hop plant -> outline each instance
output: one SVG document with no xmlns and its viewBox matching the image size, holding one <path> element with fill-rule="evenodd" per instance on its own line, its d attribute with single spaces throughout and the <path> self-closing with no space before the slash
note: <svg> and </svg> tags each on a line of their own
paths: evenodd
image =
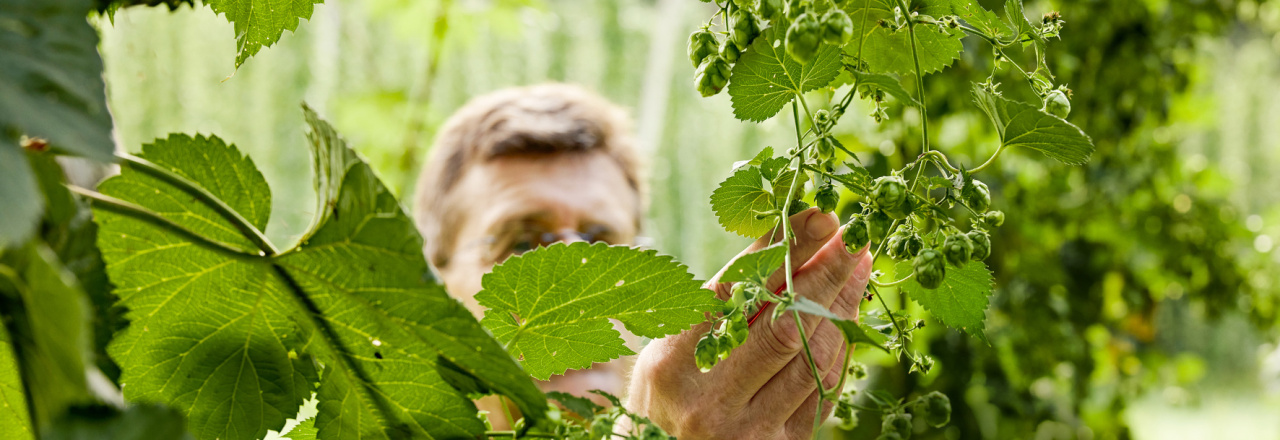
<svg viewBox="0 0 1280 440">
<path fill-rule="evenodd" d="M 702 96 L 707 97 L 717 94 L 722 90 L 729 81 L 730 69 L 729 63 L 719 56 L 714 54 L 705 58 L 695 73 L 695 86 Z"/>
<path fill-rule="evenodd" d="M 878 210 L 873 210 L 867 217 L 868 228 L 871 240 L 882 240 L 888 233 L 894 220 L 882 211 Z"/>
<path fill-rule="evenodd" d="M 797 62 L 803 64 L 809 63 L 816 54 L 822 41 L 823 31 L 818 20 L 812 13 L 804 12 L 795 20 L 787 30 L 785 41 L 786 51 L 791 58 Z"/>
<path fill-rule="evenodd" d="M 687 51 L 693 66 L 697 68 L 702 65 L 705 58 L 717 54 L 718 50 L 718 43 L 713 33 L 706 29 L 702 29 L 690 34 Z"/>
<path fill-rule="evenodd" d="M 907 199 L 907 186 L 905 182 L 901 177 L 893 176 L 883 176 L 875 180 L 871 190 L 874 204 L 882 210 L 888 211 L 899 208 Z"/>
<path fill-rule="evenodd" d="M 957 233 L 947 237 L 943 243 L 942 250 L 947 262 L 956 267 L 961 267 L 970 260 L 973 250 L 973 245 L 966 234 Z"/>
<path fill-rule="evenodd" d="M 949 422 L 951 413 L 951 405 L 948 397 L 940 392 L 934 391 L 917 399 L 914 406 L 914 410 L 917 415 L 922 415 L 927 424 L 936 428 L 944 426 Z"/>
<path fill-rule="evenodd" d="M 912 433 L 912 415 L 903 413 L 890 413 L 885 415 L 882 421 L 882 433 L 895 433 L 903 439 L 909 439 Z"/>
<path fill-rule="evenodd" d="M 1071 110 L 1071 104 L 1066 94 L 1061 90 L 1055 90 L 1049 92 L 1044 99 L 1044 106 L 1043 111 L 1052 115 L 1065 119 L 1069 114 Z"/>
<path fill-rule="evenodd" d="M 865 217 L 859 215 L 853 217 L 845 226 L 842 235 L 842 239 L 847 249 L 851 252 L 855 252 L 866 246 L 870 241 L 870 234 L 867 221 Z"/>
<path fill-rule="evenodd" d="M 849 15 L 839 8 L 832 8 L 822 16 L 821 21 L 823 33 L 822 36 L 824 42 L 835 45 L 842 45 L 848 42 L 853 36 L 853 22 Z"/>
<path fill-rule="evenodd" d="M 977 180 L 972 180 L 969 185 L 966 185 L 962 191 L 962 196 L 964 203 L 976 212 L 981 213 L 985 212 L 990 208 L 991 199 L 990 192 L 986 184 Z"/>
<path fill-rule="evenodd" d="M 828 183 L 821 186 L 815 195 L 815 202 L 816 204 L 822 212 L 827 213 L 834 211 L 839 201 L 839 197 L 833 184 Z"/>
<path fill-rule="evenodd" d="M 990 256 L 991 250 L 991 242 L 990 237 L 986 231 L 980 230 L 973 230 L 966 234 L 972 245 L 972 252 L 970 257 L 974 261 L 981 261 Z"/>
<path fill-rule="evenodd" d="M 752 42 L 760 33 L 760 28 L 755 16 L 747 8 L 739 7 L 731 16 L 731 20 L 733 24 L 729 37 L 737 47 L 741 50 L 746 50 Z"/>
<path fill-rule="evenodd" d="M 993 228 L 1002 226 L 1004 222 L 1004 213 L 1000 210 L 986 212 L 982 217 L 981 222 L 987 226 Z"/>
<path fill-rule="evenodd" d="M 719 338 L 712 334 L 707 334 L 702 337 L 695 346 L 695 362 L 699 369 L 704 373 L 710 371 L 713 366 L 720 360 L 719 353 Z"/>
<path fill-rule="evenodd" d="M 945 258 L 942 253 L 935 249 L 925 249 L 920 252 L 913 262 L 915 279 L 921 286 L 930 289 L 935 289 L 940 286 L 945 277 Z"/>
</svg>

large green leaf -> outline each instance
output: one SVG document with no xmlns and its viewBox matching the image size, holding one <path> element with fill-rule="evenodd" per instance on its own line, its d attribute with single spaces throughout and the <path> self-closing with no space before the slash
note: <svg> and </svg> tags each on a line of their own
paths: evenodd
<svg viewBox="0 0 1280 440">
<path fill-rule="evenodd" d="M 1070 165 L 1081 165 L 1088 162 L 1094 150 L 1092 139 L 1076 126 L 1058 117 L 1050 115 L 1031 105 L 1007 99 L 998 93 L 976 83 L 973 89 L 974 101 L 989 117 L 1000 135 L 1004 148 L 1015 147 L 1024 147 L 1039 151 L 1049 157 Z"/>
<path fill-rule="evenodd" d="M 844 48 L 845 52 L 864 61 L 871 72 L 909 74 L 916 72 L 910 34 L 906 27 L 895 30 L 879 25 L 881 21 L 893 23 L 897 0 L 851 0 L 844 6 L 854 22 L 854 36 Z M 915 47 L 919 57 L 921 75 L 938 71 L 950 65 L 963 50 L 962 32 L 954 29 L 942 29 L 937 26 L 916 24 L 915 29 L 917 43 Z M 939 17 L 952 14 L 951 0 L 915 0 L 908 2 L 912 12 Z"/>
<path fill-rule="evenodd" d="M 840 48 L 824 44 L 810 63 L 802 65 L 796 62 L 787 54 L 775 27 L 764 31 L 733 67 L 728 90 L 737 119 L 759 122 L 774 116 L 798 94 L 826 86 L 840 73 L 841 63 Z"/>
<path fill-rule="evenodd" d="M 216 13 L 223 14 L 234 26 L 238 49 L 235 64 L 237 68 L 264 46 L 268 47 L 278 41 L 284 30 L 296 31 L 300 19 L 310 19 L 315 4 L 323 3 L 323 0 L 204 0 Z"/>
<path fill-rule="evenodd" d="M 269 190 L 249 159 L 216 138 L 174 136 L 144 148 L 142 157 L 177 177 L 159 177 L 156 172 L 131 165 L 99 187 L 103 193 L 143 207 L 191 231 L 185 233 L 135 213 L 105 205 L 94 206 L 100 226 L 99 243 L 122 304 L 129 307 L 130 326 L 118 335 L 109 350 L 122 367 L 126 398 L 169 403 L 185 413 L 196 438 L 259 438 L 268 430 L 279 430 L 314 389 L 319 400 L 316 424 L 321 438 L 474 437 L 484 431 L 470 399 L 441 375 L 441 362 L 449 363 L 449 373 L 474 376 L 484 389 L 509 395 L 532 420 L 544 412 L 546 400 L 521 369 L 460 303 L 448 296 L 421 254 L 421 240 L 397 201 L 326 123 L 307 110 L 316 156 L 351 159 L 316 171 L 334 190 L 321 189 L 319 205 L 329 207 L 297 246 L 277 255 L 231 252 L 192 234 L 246 248 L 254 247 L 246 232 L 205 197 L 196 197 L 186 184 L 204 189 L 258 229 L 267 223 Z M 315 371 L 313 356 L 326 367 L 322 378 Z"/>
<path fill-rule="evenodd" d="M 13 340 L 5 326 L 0 324 L 0 430 L 14 440 L 35 440 L 35 434 L 31 420 L 18 362 L 13 345 Z"/>
<path fill-rule="evenodd" d="M 994 280 L 991 273 L 982 262 L 970 262 L 961 268 L 947 266 L 944 282 L 937 289 L 926 289 L 913 279 L 901 285 L 900 289 L 945 325 L 961 330 L 986 342 L 984 331 L 985 311 L 989 303 L 988 297 L 994 286 Z M 909 274 L 913 270 L 911 261 L 902 261 L 896 267 L 897 274 Z"/>
<path fill-rule="evenodd" d="M 705 319 L 704 312 L 714 310 L 720 302 L 691 275 L 685 266 L 652 250 L 579 242 L 567 245 L 558 244 L 509 258 L 482 279 L 483 290 L 474 297 L 480 304 L 489 308 L 482 321 L 513 354 L 522 358 L 524 367 L 533 376 L 540 379 L 632 353 L 610 323 L 609 318 L 620 320 L 634 335 L 656 338 L 680 332 Z"/>
</svg>

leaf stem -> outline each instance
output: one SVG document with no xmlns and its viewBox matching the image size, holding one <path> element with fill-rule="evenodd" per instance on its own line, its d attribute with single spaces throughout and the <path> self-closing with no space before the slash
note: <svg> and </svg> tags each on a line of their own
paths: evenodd
<svg viewBox="0 0 1280 440">
<path fill-rule="evenodd" d="M 784 215 L 779 217 L 779 222 L 782 223 L 783 239 L 787 244 L 788 250 L 784 258 L 784 272 L 786 280 L 787 297 L 793 301 L 796 296 L 792 271 L 790 222 L 788 214 L 794 197 L 800 174 L 804 171 L 804 151 L 799 122 L 799 112 L 796 100 L 792 101 L 793 116 L 797 137 L 797 154 L 798 164 L 795 168 L 792 182 L 782 209 Z M 821 393 L 825 393 L 820 374 L 814 361 L 803 326 L 799 312 L 792 309 L 794 321 L 803 344 L 806 359 L 818 389 Z M 814 430 L 815 434 L 821 422 L 821 404 L 815 412 Z M 797 99 L 803 103 L 803 96 L 797 92 Z"/>
<path fill-rule="evenodd" d="M 882 283 L 875 279 L 871 279 L 870 282 L 877 287 L 882 288 L 887 287 L 891 287 L 899 285 L 904 283 L 908 281 L 914 277 L 914 272 L 910 274 L 899 280 L 886 283 Z"/>
<path fill-rule="evenodd" d="M 161 224 L 168 228 L 173 229 L 199 242 L 230 252 L 255 257 L 261 256 L 258 252 L 246 249 L 205 236 L 190 229 L 158 213 L 140 205 L 96 192 L 82 187 L 68 184 L 66 186 L 70 191 L 90 199 L 95 203 L 131 213 Z"/>
<path fill-rule="evenodd" d="M 259 229 L 219 198 L 200 185 L 170 170 L 139 157 L 124 153 L 118 153 L 117 155 L 125 165 L 154 174 L 182 189 L 195 195 L 234 224 L 261 252 L 262 256 L 274 256 L 279 252 Z"/>
<path fill-rule="evenodd" d="M 1004 144 L 1002 143 L 993 154 L 987 161 L 975 168 L 969 171 L 971 173 L 977 173 L 983 170 L 993 163 L 998 157 L 1004 149 Z"/>
</svg>

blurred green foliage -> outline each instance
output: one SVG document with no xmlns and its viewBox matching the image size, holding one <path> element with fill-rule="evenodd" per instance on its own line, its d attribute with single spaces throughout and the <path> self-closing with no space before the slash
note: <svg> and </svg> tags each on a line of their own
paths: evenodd
<svg viewBox="0 0 1280 440">
<path fill-rule="evenodd" d="M 1280 373 L 1259 367 L 1275 348 L 1280 286 L 1272 277 L 1280 267 L 1280 174 L 1280 64 L 1280 3 L 1244 0 L 1081 1 L 1029 2 L 1029 14 L 1060 10 L 1068 24 L 1061 41 L 1051 44 L 1047 62 L 1074 93 L 1070 120 L 1092 136 L 1098 148 L 1087 167 L 1064 167 L 1028 151 L 1004 155 L 985 180 L 1009 220 L 992 239 L 991 267 L 998 277 L 986 324 L 991 346 L 932 323 L 917 337 L 940 367 L 925 377 L 883 367 L 860 386 L 888 388 L 905 397 L 940 389 L 952 398 L 952 426 L 929 434 L 939 438 L 1132 438 L 1169 419 L 1134 418 L 1125 410 L 1156 396 L 1156 408 L 1194 409 L 1214 391 L 1260 399 L 1260 388 L 1280 386 Z M 694 91 L 682 44 L 708 6 L 692 1 L 330 0 L 294 33 L 233 71 L 234 39 L 207 37 L 229 33 L 230 24 L 205 9 L 132 8 L 98 21 L 117 136 L 130 151 L 170 132 L 216 133 L 255 157 L 277 198 L 267 235 L 281 243 L 305 229 L 311 191 L 296 104 L 304 99 L 329 117 L 409 206 L 414 179 L 440 123 L 470 98 L 501 87 L 552 81 L 577 82 L 632 110 L 652 187 L 646 231 L 658 249 L 676 256 L 705 278 L 749 241 L 720 231 L 707 200 L 734 161 L 750 158 L 767 145 L 787 146 L 791 121 L 784 115 L 759 125 L 734 121 L 726 93 L 706 100 Z M 993 151 L 999 141 L 966 91 L 992 69 L 979 41 L 966 38 L 966 59 L 925 79 L 936 146 L 971 168 Z M 918 114 L 897 105 L 885 123 L 850 116 L 840 126 L 841 141 L 878 175 L 919 153 Z M 872 437 L 879 421 L 868 415 L 849 438 Z M 1001 0 L 983 0 L 983 7 L 999 10 Z"/>
</svg>

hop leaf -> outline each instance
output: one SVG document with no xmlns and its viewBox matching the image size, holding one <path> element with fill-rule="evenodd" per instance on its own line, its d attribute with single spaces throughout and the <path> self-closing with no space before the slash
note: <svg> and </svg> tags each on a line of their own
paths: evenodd
<svg viewBox="0 0 1280 440">
<path fill-rule="evenodd" d="M 609 318 L 620 320 L 631 332 L 644 337 L 656 338 L 680 332 L 705 319 L 703 312 L 716 310 L 721 304 L 709 290 L 702 289 L 684 265 L 650 250 L 578 242 L 571 244 L 558 244 L 509 258 L 482 278 L 483 290 L 474 297 L 482 305 L 489 308 L 482 321 L 509 350 L 513 356 L 523 358 L 526 371 L 535 378 L 544 379 L 572 368 L 577 369 L 632 353 L 610 323 Z"/>
<path fill-rule="evenodd" d="M 728 87 L 735 115 L 738 119 L 759 122 L 774 116 L 799 93 L 825 87 L 839 74 L 841 65 L 840 48 L 830 45 L 823 45 L 809 63 L 803 65 L 793 60 L 786 52 L 778 28 L 769 28 L 754 40 L 750 50 L 745 51 L 733 68 Z"/>
<path fill-rule="evenodd" d="M 1039 151 L 1049 157 L 1069 165 L 1081 165 L 1089 161 L 1094 148 L 1091 138 L 1076 126 L 1056 116 L 1048 114 L 1034 106 L 1004 98 L 1000 94 L 981 85 L 975 85 L 973 91 L 974 99 L 977 104 L 990 118 L 1000 135 L 1004 148 L 1023 147 Z"/>
<path fill-rule="evenodd" d="M 971 262 L 963 266 L 946 270 L 945 278 L 936 289 L 923 288 L 920 283 L 913 279 L 902 285 L 901 289 L 942 323 L 965 332 L 986 342 L 984 330 L 985 311 L 988 305 L 988 297 L 994 285 L 992 274 L 982 262 Z M 896 268 L 898 274 L 905 274 L 912 270 L 911 262 L 900 262 Z M 926 250 L 920 253 L 921 257 L 932 250 Z M 937 263 L 941 264 L 941 255 Z"/>
<path fill-rule="evenodd" d="M 894 30 L 879 25 L 880 21 L 893 22 L 895 17 L 894 11 L 898 4 L 895 0 L 848 1 L 846 8 L 854 25 L 853 37 L 845 47 L 846 52 L 863 60 L 872 73 L 890 73 L 907 74 L 915 72 L 910 33 L 904 28 Z M 961 42 L 962 32 L 952 29 L 943 30 L 935 26 L 915 25 L 917 43 L 915 48 L 919 56 L 921 75 L 938 71 L 948 66 L 957 59 L 964 48 Z M 952 9 L 951 0 L 909 1 L 915 8 L 903 13 L 914 12 L 939 17 L 950 14 Z"/>
<path fill-rule="evenodd" d="M 130 166 L 98 187 L 105 194 L 139 205 L 192 232 L 185 233 L 125 211 L 99 205 L 93 210 L 100 226 L 99 243 L 109 274 L 132 321 L 107 349 L 121 365 L 126 399 L 166 402 L 186 414 L 196 438 L 256 438 L 280 428 L 314 390 L 320 403 L 315 424 L 322 438 L 379 437 L 394 429 L 422 437 L 475 437 L 484 432 L 468 393 L 493 392 L 509 395 L 528 417 L 538 418 L 545 410 L 546 400 L 523 371 L 457 300 L 450 298 L 427 265 L 415 227 L 391 194 L 328 125 L 307 109 L 316 166 L 319 214 L 297 247 L 278 253 L 239 255 L 195 237 L 194 233 L 238 248 L 257 248 L 246 229 L 262 230 L 270 212 L 270 189 L 249 158 L 217 138 L 174 136 L 143 147 L 142 156 L 175 177 L 162 177 Z M 183 181 L 210 194 L 207 198 L 176 182 Z M 313 357 L 326 367 L 322 378 L 318 378 Z"/>
<path fill-rule="evenodd" d="M 264 46 L 268 47 L 277 42 L 285 30 L 296 31 L 300 19 L 310 19 L 315 4 L 323 3 L 323 0 L 297 0 L 285 2 L 270 0 L 206 0 L 213 11 L 224 15 L 228 21 L 232 23 L 237 37 L 237 54 L 234 66 L 238 68 L 250 57 L 256 54 Z"/>
</svg>

